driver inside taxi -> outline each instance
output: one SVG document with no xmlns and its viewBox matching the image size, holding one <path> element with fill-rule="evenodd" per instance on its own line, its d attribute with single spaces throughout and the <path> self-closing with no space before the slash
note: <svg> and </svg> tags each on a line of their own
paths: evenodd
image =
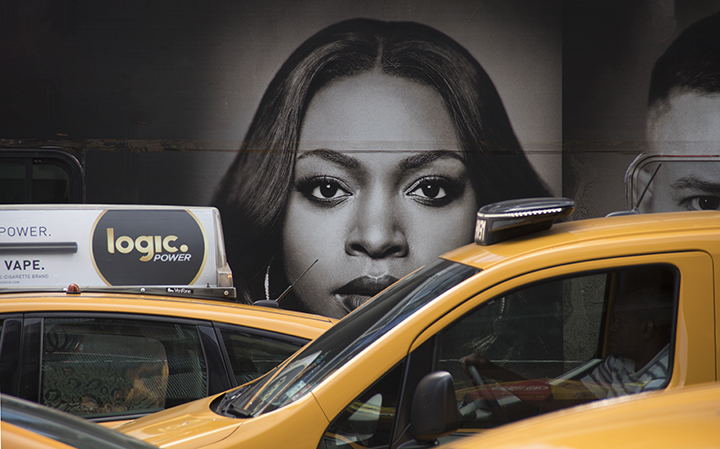
<svg viewBox="0 0 720 449">
<path fill-rule="evenodd" d="M 628 290 L 619 299 L 615 308 L 612 322 L 608 330 L 608 344 L 611 354 L 588 374 L 581 378 L 580 382 L 592 393 L 593 398 L 601 399 L 661 388 L 667 378 L 669 369 L 669 354 L 672 314 L 672 295 L 670 291 L 647 287 Z M 474 353 L 460 359 L 461 367 L 477 387 L 484 378 L 507 382 L 527 380 L 525 378 L 492 362 L 478 353 Z M 471 367 L 475 368 L 482 377 L 474 376 Z"/>
</svg>

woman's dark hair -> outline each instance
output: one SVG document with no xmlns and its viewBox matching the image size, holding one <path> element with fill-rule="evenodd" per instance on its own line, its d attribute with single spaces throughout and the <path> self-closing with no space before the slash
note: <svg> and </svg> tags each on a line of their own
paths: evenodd
<svg viewBox="0 0 720 449">
<path fill-rule="evenodd" d="M 428 26 L 411 22 L 389 22 L 367 19 L 352 19 L 329 26 L 312 36 L 293 52 L 272 80 L 261 101 L 238 154 L 221 181 L 212 202 L 220 211 L 224 225 L 228 258 L 235 280 L 235 285 L 242 297 L 250 301 L 263 298 L 263 279 L 266 267 L 282 245 L 280 234 L 286 205 L 293 180 L 294 161 L 304 115 L 314 94 L 334 80 L 372 71 L 405 78 L 431 87 L 441 95 L 454 124 L 471 181 L 480 205 L 507 199 L 549 195 L 528 161 L 515 135 L 495 86 L 481 66 L 462 46 L 446 35 Z M 288 284 L 277 286 L 281 291 Z"/>
</svg>

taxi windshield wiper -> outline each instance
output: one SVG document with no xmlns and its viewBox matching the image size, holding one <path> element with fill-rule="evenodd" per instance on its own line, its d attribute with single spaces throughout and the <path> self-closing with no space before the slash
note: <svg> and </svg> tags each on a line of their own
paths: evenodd
<svg viewBox="0 0 720 449">
<path fill-rule="evenodd" d="M 224 412 L 238 418 L 252 418 L 253 414 L 243 409 L 237 407 L 232 403 L 231 403 L 225 408 Z"/>
</svg>

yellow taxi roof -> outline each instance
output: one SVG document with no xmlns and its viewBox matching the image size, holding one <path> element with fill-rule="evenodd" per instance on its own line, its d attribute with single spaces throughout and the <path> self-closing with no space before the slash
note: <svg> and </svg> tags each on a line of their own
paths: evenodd
<svg viewBox="0 0 720 449">
<path fill-rule="evenodd" d="M 321 316 L 273 308 L 222 301 L 208 300 L 180 297 L 127 294 L 83 292 L 79 294 L 40 292 L 29 292 L 25 293 L 0 293 L 0 313 L 54 311 L 69 311 L 133 313 L 205 320 L 211 320 L 242 325 L 312 339 L 318 337 L 338 320 Z"/>
<path fill-rule="evenodd" d="M 562 247 L 564 251 L 571 251 L 574 246 L 579 252 L 590 254 L 587 246 L 597 246 L 599 252 L 606 245 L 629 244 L 640 238 L 664 238 L 664 246 L 658 251 L 672 251 L 680 242 L 696 237 L 700 234 L 709 233 L 708 238 L 717 241 L 720 224 L 720 211 L 695 211 L 668 213 L 630 215 L 573 221 L 555 224 L 550 230 L 534 233 L 488 246 L 474 244 L 468 245 L 445 254 L 443 258 L 469 265 L 485 270 L 513 259 L 513 263 L 525 256 L 545 254 L 551 258 L 554 251 Z M 628 254 L 638 254 L 629 249 Z M 672 236 L 682 232 L 683 236 Z M 696 231 L 689 235 L 688 230 Z M 598 253 L 592 253 L 596 258 Z"/>
</svg>

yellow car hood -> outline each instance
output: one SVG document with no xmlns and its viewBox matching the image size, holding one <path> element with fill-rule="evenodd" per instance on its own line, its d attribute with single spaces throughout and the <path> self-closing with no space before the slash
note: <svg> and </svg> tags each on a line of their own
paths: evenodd
<svg viewBox="0 0 720 449">
<path fill-rule="evenodd" d="M 161 447 L 170 447 L 180 449 L 187 447 L 192 448 L 202 447 L 223 440 L 233 433 L 242 423 L 240 419 L 224 417 L 215 413 L 210 410 L 210 403 L 218 396 L 213 396 L 175 407 L 147 416 L 119 426 L 114 429 Z"/>
</svg>

